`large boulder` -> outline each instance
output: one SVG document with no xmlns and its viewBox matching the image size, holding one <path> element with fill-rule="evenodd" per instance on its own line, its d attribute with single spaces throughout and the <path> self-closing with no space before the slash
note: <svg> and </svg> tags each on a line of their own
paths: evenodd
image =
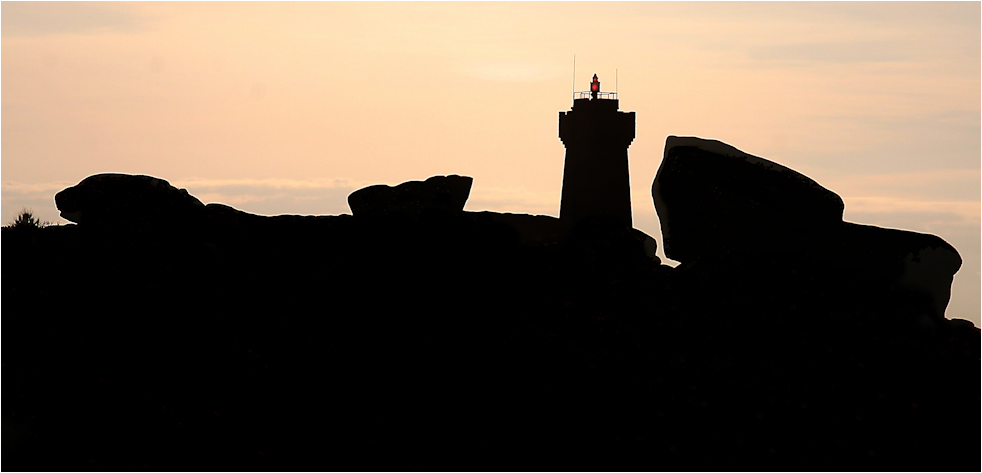
<svg viewBox="0 0 982 473">
<path fill-rule="evenodd" d="M 744 255 L 756 249 L 764 250 L 775 245 L 785 246 L 813 231 L 841 223 L 844 204 L 840 197 L 802 174 L 773 162 L 743 152 L 722 142 L 691 137 L 669 136 L 666 141 L 664 156 L 652 186 L 652 195 L 661 226 L 665 255 L 682 262 L 698 257 Z"/>
<path fill-rule="evenodd" d="M 739 273 L 768 278 L 771 290 L 777 287 L 809 294 L 840 294 L 842 306 L 858 307 L 859 303 L 886 304 L 929 324 L 944 318 L 953 277 L 963 262 L 954 247 L 935 235 L 851 223 L 842 221 L 843 201 L 839 196 L 800 173 L 762 158 L 750 155 L 720 141 L 670 136 L 666 141 L 664 157 L 652 187 L 652 196 L 661 224 L 665 254 L 678 261 L 724 270 L 727 278 Z M 803 272 L 810 274 L 798 289 L 786 275 Z"/>
<path fill-rule="evenodd" d="M 183 223 L 198 216 L 204 209 L 204 205 L 184 189 L 178 189 L 165 180 L 149 176 L 107 173 L 88 176 L 77 185 L 65 189 L 56 194 L 55 202 L 63 218 L 85 227 L 98 227 L 165 226 Z"/>
<path fill-rule="evenodd" d="M 408 181 L 393 187 L 383 184 L 374 185 L 357 190 L 348 196 L 348 203 L 353 215 L 357 217 L 402 217 L 414 219 L 426 214 L 455 214 L 462 211 L 468 197 L 474 178 L 467 176 L 449 175 L 447 176 L 433 176 L 423 181 Z"/>
</svg>

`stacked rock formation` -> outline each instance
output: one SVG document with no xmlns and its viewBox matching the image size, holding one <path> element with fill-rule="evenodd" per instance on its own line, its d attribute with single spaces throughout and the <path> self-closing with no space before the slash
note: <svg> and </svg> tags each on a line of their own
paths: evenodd
<svg viewBox="0 0 982 473">
<path fill-rule="evenodd" d="M 755 268 L 759 277 L 784 274 L 788 270 L 825 273 L 834 267 L 834 273 L 817 283 L 829 287 L 830 292 L 854 293 L 849 303 L 898 301 L 895 308 L 928 325 L 943 322 L 953 277 L 961 265 L 961 258 L 953 247 L 937 236 L 844 222 L 842 216 L 844 205 L 840 197 L 804 175 L 773 162 L 743 152 L 719 141 L 671 136 L 666 139 L 664 158 L 652 186 L 652 195 L 661 223 L 666 255 L 683 263 L 707 262 L 718 269 L 729 268 L 745 272 Z"/>
</svg>

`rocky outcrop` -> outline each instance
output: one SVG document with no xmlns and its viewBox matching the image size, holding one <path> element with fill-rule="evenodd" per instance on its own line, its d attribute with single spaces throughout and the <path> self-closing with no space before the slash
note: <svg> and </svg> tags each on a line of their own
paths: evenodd
<svg viewBox="0 0 982 473">
<path fill-rule="evenodd" d="M 692 257 L 677 268 L 657 264 L 649 236 L 622 225 L 591 217 L 569 228 L 556 217 L 461 211 L 466 195 L 423 190 L 407 200 L 390 195 L 399 187 L 384 186 L 363 210 L 354 196 L 354 216 L 253 215 L 221 204 L 155 206 L 157 214 L 190 210 L 175 233 L 156 226 L 115 232 L 82 214 L 81 224 L 42 228 L 31 232 L 3 228 L 3 323 L 8 332 L 4 362 L 4 464 L 12 471 L 264 470 L 269 471 L 344 470 L 705 470 L 978 470 L 979 434 L 964 423 L 979 416 L 979 331 L 971 323 L 934 322 L 934 331 L 896 322 L 898 312 L 927 308 L 945 295 L 944 277 L 959 263 L 940 239 L 929 235 L 843 223 L 819 240 L 805 238 L 781 251 L 759 244 L 754 258 L 739 258 L 740 250 Z M 687 214 L 672 214 L 671 231 L 686 231 Z M 759 197 L 746 205 L 781 205 Z"/>
<path fill-rule="evenodd" d="M 424 214 L 454 214 L 462 211 L 470 192 L 473 178 L 467 176 L 450 175 L 446 176 L 434 176 L 422 181 L 409 181 L 393 187 L 382 184 L 362 188 L 349 195 L 348 203 L 353 215 L 359 217 L 399 216 L 412 219 L 418 218 Z"/>
<path fill-rule="evenodd" d="M 849 223 L 842 220 L 844 204 L 839 196 L 798 172 L 762 158 L 750 155 L 719 141 L 688 137 L 669 136 L 666 141 L 664 157 L 652 186 L 652 196 L 661 224 L 665 254 L 684 263 L 700 262 L 711 267 L 747 272 L 756 266 L 758 276 L 781 278 L 785 271 L 806 272 L 821 276 L 806 283 L 830 293 L 849 294 L 842 303 L 882 299 L 897 302 L 897 307 L 925 323 L 942 318 L 949 299 L 952 279 L 961 264 L 961 258 L 953 247 L 937 236 Z"/>
<path fill-rule="evenodd" d="M 165 180 L 149 176 L 107 173 L 89 176 L 76 185 L 63 190 L 55 195 L 55 203 L 64 219 L 89 227 L 107 227 L 146 226 L 159 227 L 183 223 L 200 216 L 204 206 L 198 199 L 190 195 L 186 189 L 178 189 Z"/>
</svg>

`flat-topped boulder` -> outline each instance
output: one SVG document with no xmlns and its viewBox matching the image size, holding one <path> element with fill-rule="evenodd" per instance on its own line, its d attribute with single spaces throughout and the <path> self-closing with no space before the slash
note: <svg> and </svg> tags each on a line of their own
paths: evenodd
<svg viewBox="0 0 982 473">
<path fill-rule="evenodd" d="M 473 177 L 454 175 L 433 176 L 423 181 L 408 181 L 395 186 L 380 184 L 367 187 L 352 192 L 348 197 L 348 203 L 353 215 L 357 217 L 394 217 L 398 216 L 414 219 L 424 214 L 455 214 L 461 212 L 467 200 L 473 181 Z"/>
<path fill-rule="evenodd" d="M 825 259 L 839 266 L 842 279 L 860 295 L 878 286 L 896 298 L 897 305 L 925 324 L 944 319 L 945 310 L 950 299 L 953 277 L 962 265 L 962 260 L 957 250 L 940 237 L 930 234 L 844 222 L 838 232 L 831 234 L 831 241 L 815 242 L 815 246 L 826 244 Z"/>
</svg>

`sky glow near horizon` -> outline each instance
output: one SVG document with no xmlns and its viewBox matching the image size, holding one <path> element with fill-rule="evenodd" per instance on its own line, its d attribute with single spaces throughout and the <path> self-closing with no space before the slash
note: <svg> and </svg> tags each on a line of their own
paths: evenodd
<svg viewBox="0 0 982 473">
<path fill-rule="evenodd" d="M 980 4 L 976 2 L 950 3 L 735 3 L 561 3 L 390 3 L 2 2 L 2 157 L 0 163 L 3 223 L 11 222 L 25 206 L 43 219 L 61 224 L 53 194 L 95 173 L 114 172 L 154 175 L 186 189 L 205 203 L 218 201 L 255 214 L 348 214 L 346 195 L 361 187 L 455 173 L 474 177 L 474 185 L 466 209 L 558 215 L 564 154 L 558 135 L 558 113 L 572 106 L 572 56 L 576 54 L 576 90 L 584 90 L 595 72 L 606 92 L 618 88 L 621 110 L 637 112 L 637 137 L 629 149 L 634 225 L 660 241 L 660 229 L 649 191 L 668 135 L 713 138 L 799 171 L 843 197 L 846 221 L 937 234 L 957 248 L 965 262 L 956 276 L 947 316 L 980 323 L 982 231 Z"/>
</svg>

